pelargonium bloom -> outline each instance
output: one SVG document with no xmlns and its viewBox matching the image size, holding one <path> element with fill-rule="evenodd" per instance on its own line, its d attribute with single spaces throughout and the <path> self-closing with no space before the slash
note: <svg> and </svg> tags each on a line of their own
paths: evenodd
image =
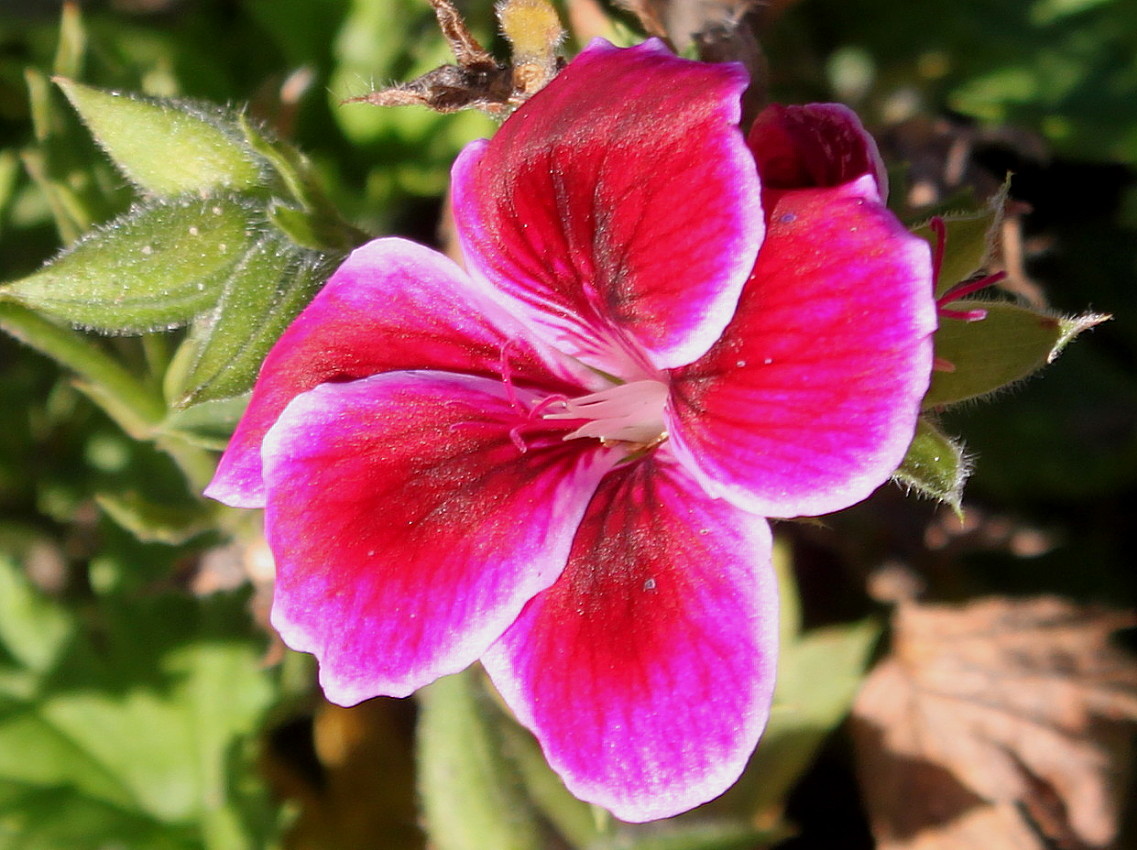
<svg viewBox="0 0 1137 850">
<path fill-rule="evenodd" d="M 760 144 L 748 146 L 737 126 L 743 70 L 676 59 L 657 41 L 622 50 L 598 40 L 505 122 L 493 139 L 468 145 L 453 168 L 453 207 L 466 269 L 433 251 L 399 239 L 379 239 L 356 250 L 273 348 L 208 494 L 232 505 L 266 508 L 266 533 L 279 568 L 272 620 L 287 644 L 316 654 L 327 698 L 346 705 L 380 694 L 401 696 L 479 659 L 518 719 L 536 734 L 551 765 L 575 794 L 633 822 L 669 816 L 717 796 L 738 777 L 766 722 L 774 683 L 777 609 L 767 518 L 826 513 L 858 502 L 889 477 L 906 451 L 930 374 L 934 317 L 928 249 L 882 207 L 876 173 L 865 173 L 872 141 L 845 133 L 846 165 L 771 195 L 763 213 Z"/>
</svg>

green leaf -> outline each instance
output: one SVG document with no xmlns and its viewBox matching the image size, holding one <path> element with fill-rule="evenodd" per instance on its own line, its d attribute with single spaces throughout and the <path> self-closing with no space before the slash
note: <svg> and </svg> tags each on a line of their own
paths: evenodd
<svg viewBox="0 0 1137 850">
<path fill-rule="evenodd" d="M 733 810 L 746 812 L 771 823 L 778 815 L 788 793 L 812 762 L 825 740 L 847 716 L 880 633 L 880 625 L 872 619 L 856 623 L 812 630 L 783 645 L 779 660 L 779 674 L 769 724 L 744 774 L 725 800 Z"/>
<path fill-rule="evenodd" d="M 95 230 L 32 275 L 0 288 L 0 300 L 11 299 L 71 323 L 108 332 L 139 332 L 182 324 L 215 304 L 235 264 L 248 251 L 248 243 L 256 238 L 256 215 L 253 207 L 234 198 L 184 199 L 138 205 L 127 214 Z"/>
<path fill-rule="evenodd" d="M 496 728 L 502 740 L 502 750 L 517 769 L 530 799 L 540 812 L 573 847 L 587 847 L 601 837 L 603 831 L 598 823 L 596 808 L 578 799 L 569 792 L 561 779 L 549 766 L 536 740 L 531 733 L 497 710 L 492 717 L 497 720 Z"/>
<path fill-rule="evenodd" d="M 61 11 L 59 40 L 53 63 L 53 70 L 56 75 L 67 77 L 78 76 L 81 72 L 87 50 L 87 35 L 79 5 L 75 3 L 65 3 Z"/>
<path fill-rule="evenodd" d="M 116 847 L 143 848 L 147 850 L 203 850 L 197 829 L 190 826 L 175 828 L 138 815 L 127 806 L 119 806 L 94 799 L 65 787 L 48 788 L 0 779 L 0 850 L 103 850 Z M 44 757 L 38 753 L 33 757 Z"/>
<path fill-rule="evenodd" d="M 444 678 L 418 692 L 421 707 L 417 737 L 419 785 L 427 831 L 438 850 L 538 850 L 545 846 L 536 814 L 527 799 L 516 770 L 504 756 L 491 713 L 497 711 L 477 680 L 478 671 L 472 669 Z"/>
<path fill-rule="evenodd" d="M 0 678 L 0 848 L 94 848 L 114 846 L 253 849 L 265 838 L 219 826 L 245 823 L 236 788 L 251 775 L 252 761 L 239 745 L 256 731 L 276 692 L 270 675 L 259 665 L 264 643 L 250 626 L 245 594 L 194 599 L 183 595 L 137 600 L 106 599 L 83 616 L 90 629 L 79 629 L 60 604 L 39 596 L 38 604 L 57 619 L 66 619 L 75 634 L 29 694 L 11 691 Z M 0 622 L 7 622 L 13 611 L 13 595 L 0 595 Z M 20 594 L 38 596 L 24 581 Z M 5 648 L 14 656 L 7 634 L 2 635 Z"/>
<path fill-rule="evenodd" d="M 146 439 L 164 415 L 165 406 L 163 400 L 89 339 L 78 333 L 48 320 L 36 312 L 17 303 L 7 302 L 0 296 L 0 328 L 79 375 L 84 389 L 124 431 L 137 439 Z"/>
<path fill-rule="evenodd" d="M 219 189 L 252 189 L 263 180 L 261 163 L 246 144 L 233 116 L 215 107 L 180 101 L 145 98 L 92 88 L 57 76 L 55 81 L 77 110 L 94 137 L 127 178 L 144 191 L 161 196 L 170 196 L 191 192 L 203 194 Z"/>
<path fill-rule="evenodd" d="M 97 503 L 119 526 L 132 533 L 139 541 L 179 545 L 213 528 L 212 514 L 204 504 L 188 505 L 183 504 L 175 505 L 159 504 L 145 499 L 136 492 L 101 493 L 94 496 Z"/>
<path fill-rule="evenodd" d="M 971 469 L 963 453 L 962 447 L 941 432 L 925 418 L 921 418 L 918 424 L 917 432 L 901 465 L 892 477 L 900 483 L 914 489 L 920 493 L 951 505 L 956 511 L 960 510 L 963 486 Z"/>
<path fill-rule="evenodd" d="M 338 210 L 325 194 L 309 159 L 293 146 L 283 141 L 267 137 L 242 115 L 240 123 L 248 144 L 271 164 L 283 186 L 283 190 L 297 206 L 290 205 L 278 200 L 271 205 L 269 215 L 274 224 L 298 245 L 320 251 L 345 254 L 368 239 L 368 235 L 344 221 Z"/>
<path fill-rule="evenodd" d="M 53 665 L 72 633 L 71 624 L 60 610 L 36 593 L 16 565 L 8 558 L 0 554 L 0 598 L 3 602 L 4 615 L 0 620 L 0 643 L 27 669 L 38 672 L 46 671 Z"/>
<path fill-rule="evenodd" d="M 170 373 L 166 391 L 176 406 L 184 406 L 239 396 L 251 389 L 266 354 L 294 318 L 312 298 L 328 274 L 328 266 L 319 255 L 297 249 L 282 238 L 269 235 L 256 242 L 232 271 L 215 311 L 199 319 Z"/>
<path fill-rule="evenodd" d="M 782 831 L 760 830 L 747 824 L 728 822 L 709 822 L 694 824 L 679 824 L 653 827 L 654 834 L 643 835 L 639 829 L 629 830 L 628 834 L 603 839 L 587 846 L 587 850 L 754 850 L 758 847 L 766 847 L 785 836 Z"/>
<path fill-rule="evenodd" d="M 953 309 L 986 311 L 986 318 L 972 322 L 944 319 L 935 337 L 935 355 L 949 370 L 939 369 L 933 373 L 931 385 L 924 401 L 925 409 L 947 405 L 982 396 L 1022 379 L 1054 360 L 1069 341 L 1083 331 L 1106 320 L 1108 316 L 1092 314 L 1069 318 L 1057 317 L 1025 307 L 1003 302 L 960 301 L 952 304 Z"/>
<path fill-rule="evenodd" d="M 162 432 L 172 434 L 195 446 L 220 451 L 225 449 L 233 432 L 248 404 L 248 395 L 195 404 L 185 409 L 172 409 L 161 426 Z"/>
</svg>

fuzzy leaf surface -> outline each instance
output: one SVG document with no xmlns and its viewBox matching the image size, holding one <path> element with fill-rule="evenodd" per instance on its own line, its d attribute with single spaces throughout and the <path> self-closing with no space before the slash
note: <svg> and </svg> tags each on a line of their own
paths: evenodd
<svg viewBox="0 0 1137 850">
<path fill-rule="evenodd" d="M 221 189 L 250 189 L 262 182 L 262 168 L 255 155 L 243 140 L 235 121 L 219 108 L 169 100 L 159 100 L 97 89 L 57 77 L 56 82 L 71 102 L 97 141 L 120 170 L 141 190 L 159 196 L 171 196 L 190 192 L 203 193 Z"/>
<path fill-rule="evenodd" d="M 926 418 L 921 418 L 917 427 L 917 432 L 902 464 L 894 474 L 894 479 L 903 485 L 914 489 L 921 494 L 949 504 L 958 510 L 968 472 L 968 465 L 961 446 L 943 433 Z"/>
<path fill-rule="evenodd" d="M 178 383 L 167 388 L 176 405 L 183 406 L 235 397 L 251 389 L 263 360 L 272 346 L 299 312 L 311 299 L 326 277 L 328 270 L 317 254 L 299 249 L 277 235 L 267 235 L 248 247 L 247 253 L 232 267 L 215 310 L 198 321 L 189 340 L 187 353 L 178 355 L 189 359 L 184 377 L 173 378 Z"/>
<path fill-rule="evenodd" d="M 250 206 L 234 198 L 182 198 L 165 203 L 143 203 L 107 225 L 98 228 L 31 275 L 0 288 L 0 299 L 9 298 L 57 319 L 106 332 L 139 332 L 181 325 L 213 306 L 256 233 L 255 212 Z"/>
<path fill-rule="evenodd" d="M 441 679 L 419 692 L 421 710 L 418 731 L 419 792 L 423 800 L 425 823 L 438 850 L 480 850 L 491 847 L 506 850 L 539 850 L 543 845 L 537 817 L 527 799 L 518 772 L 502 755 L 500 739 L 491 716 L 495 710 L 475 678 L 476 672 L 471 670 Z"/>
<path fill-rule="evenodd" d="M 1079 333 L 1108 318 L 1095 315 L 1065 318 L 1006 302 L 960 301 L 952 303 L 952 310 L 986 310 L 986 319 L 970 322 L 945 319 L 934 337 L 936 358 L 951 365 L 951 371 L 938 370 L 933 373 L 932 382 L 924 401 L 924 409 L 952 404 L 986 395 L 1026 377 L 1052 361 L 1067 343 Z"/>
</svg>

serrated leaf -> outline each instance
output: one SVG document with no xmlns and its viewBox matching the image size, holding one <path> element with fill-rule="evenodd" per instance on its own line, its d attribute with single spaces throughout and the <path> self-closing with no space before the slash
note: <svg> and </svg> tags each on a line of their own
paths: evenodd
<svg viewBox="0 0 1137 850">
<path fill-rule="evenodd" d="M 92 88 L 58 76 L 55 81 L 71 102 L 100 145 L 128 179 L 144 191 L 161 196 L 172 196 L 184 193 L 206 193 L 221 189 L 252 189 L 262 182 L 262 164 L 244 141 L 234 118 L 218 108 L 181 101 L 152 99 Z"/>
<path fill-rule="evenodd" d="M 138 332 L 181 325 L 215 304 L 235 263 L 246 253 L 249 242 L 256 238 L 256 213 L 251 206 L 233 198 L 185 199 L 139 205 L 121 217 L 91 232 L 34 274 L 0 288 L 0 299 L 6 298 L 74 324 L 109 332 Z"/>
<path fill-rule="evenodd" d="M 311 299 L 326 277 L 328 269 L 319 255 L 299 250 L 282 238 L 267 236 L 254 245 L 234 269 L 214 312 L 196 322 L 184 356 L 179 350 L 178 360 L 186 364 L 183 377 L 174 371 L 168 393 L 178 407 L 234 397 L 247 392 L 253 385 L 264 357 L 289 324 Z"/>
<path fill-rule="evenodd" d="M 925 418 L 921 418 L 913 441 L 901 465 L 894 474 L 894 479 L 922 494 L 946 503 L 959 511 L 963 486 L 969 472 L 969 466 L 959 445 L 941 432 Z"/>
<path fill-rule="evenodd" d="M 948 319 L 943 320 L 935 337 L 936 359 L 949 368 L 935 371 L 924 404 L 925 409 L 947 405 L 982 396 L 1022 379 L 1053 360 L 1066 344 L 1079 333 L 1109 318 L 1100 314 L 1069 318 L 1058 317 L 1006 302 L 959 301 L 952 304 L 952 309 L 986 311 L 986 319 L 970 322 Z"/>
<path fill-rule="evenodd" d="M 504 756 L 492 722 L 486 719 L 489 712 L 495 711 L 476 678 L 476 670 L 469 670 L 439 680 L 418 692 L 420 711 L 417 739 L 420 795 L 422 799 L 426 827 L 437 850 L 539 850 L 544 846 L 537 817 L 527 800 L 517 772 Z"/>
</svg>

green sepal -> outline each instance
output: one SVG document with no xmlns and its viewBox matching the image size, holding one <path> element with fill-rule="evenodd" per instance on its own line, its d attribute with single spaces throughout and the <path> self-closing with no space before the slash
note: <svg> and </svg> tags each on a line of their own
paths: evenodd
<svg viewBox="0 0 1137 850">
<path fill-rule="evenodd" d="M 171 201 L 142 203 L 117 219 L 94 230 L 34 274 L 0 288 L 0 300 L 9 299 L 70 323 L 107 332 L 141 332 L 178 326 L 215 305 L 234 265 L 247 252 L 249 242 L 257 238 L 257 214 L 250 205 L 235 198 L 181 198 Z"/>
<path fill-rule="evenodd" d="M 167 375 L 166 394 L 174 407 L 183 407 L 242 395 L 252 387 L 265 356 L 290 323 L 311 299 L 327 276 L 329 262 L 319 255 L 299 249 L 279 235 L 267 235 L 252 245 L 232 271 L 215 309 L 198 320 Z"/>
<path fill-rule="evenodd" d="M 261 185 L 263 178 L 262 163 L 246 143 L 233 117 L 225 111 L 212 106 L 174 100 L 148 98 L 92 88 L 62 77 L 53 79 L 64 92 L 102 148 L 127 178 L 143 191 L 160 196 L 172 196 L 190 192 L 203 194 L 221 189 L 246 190 Z"/>
<path fill-rule="evenodd" d="M 420 711 L 417 734 L 418 780 L 426 829 L 436 850 L 539 850 L 546 845 L 537 815 L 528 800 L 518 772 L 503 753 L 494 713 L 499 712 L 478 680 L 479 671 L 472 669 L 441 679 L 418 692 Z"/>
<path fill-rule="evenodd" d="M 280 181 L 279 194 L 290 198 L 290 204 L 277 199 L 270 207 L 269 219 L 298 245 L 316 250 L 337 253 L 346 253 L 369 239 L 367 234 L 344 221 L 335 205 L 328 199 L 322 188 L 309 159 L 295 147 L 281 140 L 268 138 L 243 115 L 240 118 L 240 127 L 249 146 L 270 163 Z"/>
<path fill-rule="evenodd" d="M 1009 180 L 982 211 L 970 213 L 941 215 L 945 230 L 943 258 L 936 283 L 936 294 L 937 299 L 954 286 L 973 277 L 986 266 L 993 251 L 1003 218 L 1003 212 L 1009 187 Z M 912 229 L 913 234 L 925 239 L 935 249 L 939 237 L 928 223 Z"/>
<path fill-rule="evenodd" d="M 916 434 L 901 465 L 892 477 L 899 483 L 920 493 L 950 505 L 958 512 L 961 508 L 963 486 L 971 469 L 961 446 L 945 435 L 923 416 L 919 421 Z"/>
<path fill-rule="evenodd" d="M 933 374 L 930 388 L 924 400 L 924 409 L 936 408 L 983 396 L 1022 379 L 1054 360 L 1068 342 L 1083 331 L 1110 318 L 1104 315 L 1093 314 L 1064 318 L 1007 302 L 960 301 L 952 303 L 952 308 L 960 311 L 981 310 L 987 312 L 984 319 L 970 322 L 947 318 L 943 319 L 935 336 L 935 352 L 938 368 Z"/>
</svg>

